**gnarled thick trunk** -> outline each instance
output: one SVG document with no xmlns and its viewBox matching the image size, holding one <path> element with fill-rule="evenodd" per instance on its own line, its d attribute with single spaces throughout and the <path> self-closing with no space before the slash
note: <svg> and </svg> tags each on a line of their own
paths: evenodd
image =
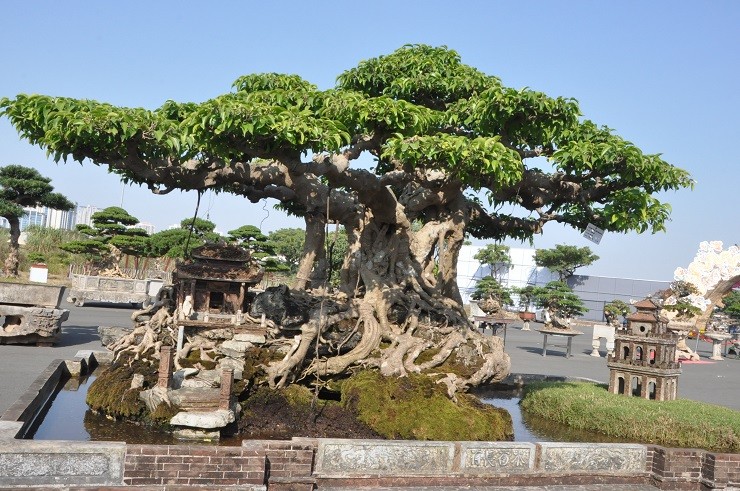
<svg viewBox="0 0 740 491">
<path fill-rule="evenodd" d="M 317 212 L 304 214 L 304 220 L 306 228 L 306 235 L 304 241 L 303 256 L 300 262 L 296 276 L 296 289 L 300 290 L 304 290 L 310 287 L 320 287 L 324 285 L 327 278 L 326 276 L 328 267 L 326 259 L 325 245 L 325 235 L 326 219 L 321 213 Z"/>
<path fill-rule="evenodd" d="M 8 220 L 10 227 L 10 233 L 9 252 L 4 263 L 4 273 L 6 277 L 18 277 L 19 275 L 18 269 L 19 269 L 20 258 L 19 251 L 20 223 L 18 218 L 10 218 Z"/>
<path fill-rule="evenodd" d="M 424 373 L 445 384 L 451 397 L 457 392 L 482 383 L 502 380 L 509 372 L 510 363 L 499 337 L 486 337 L 470 327 L 462 307 L 456 281 L 456 262 L 463 239 L 464 220 L 450 217 L 422 227 L 417 233 L 404 226 L 377 221 L 371 210 L 366 210 L 360 225 L 349 231 L 350 242 L 342 273 L 342 291 L 348 295 L 351 306 L 345 314 L 328 318 L 317 311 L 312 312 L 311 320 L 302 327 L 300 336 L 290 354 L 268 368 L 271 386 L 280 386 L 291 381 L 316 377 L 330 377 L 344 373 L 353 366 L 373 366 L 386 376 L 403 376 L 409 373 Z M 354 337 L 355 341 L 349 350 L 340 349 L 345 343 L 331 343 L 331 339 L 349 340 Z M 351 316 L 356 321 L 349 323 L 345 322 Z"/>
</svg>

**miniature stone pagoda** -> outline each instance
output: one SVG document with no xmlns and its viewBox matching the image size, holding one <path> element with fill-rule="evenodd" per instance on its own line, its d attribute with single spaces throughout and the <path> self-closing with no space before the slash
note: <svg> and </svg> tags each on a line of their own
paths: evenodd
<svg viewBox="0 0 740 491">
<path fill-rule="evenodd" d="M 607 365 L 610 370 L 609 392 L 661 401 L 677 399 L 678 377 L 682 371 L 676 357 L 676 345 L 678 338 L 676 334 L 668 330 L 668 319 L 661 315 L 660 308 L 652 299 L 646 299 L 635 304 L 637 311 L 627 316 L 627 326 L 616 331 L 614 353 L 608 357 Z"/>
<path fill-rule="evenodd" d="M 186 326 L 199 326 L 204 327 L 215 324 L 240 325 L 249 308 L 247 293 L 249 287 L 259 283 L 263 276 L 263 270 L 256 264 L 251 262 L 249 251 L 239 246 L 216 244 L 207 244 L 192 250 L 192 260 L 178 264 L 173 281 L 177 290 L 178 324 Z"/>
</svg>

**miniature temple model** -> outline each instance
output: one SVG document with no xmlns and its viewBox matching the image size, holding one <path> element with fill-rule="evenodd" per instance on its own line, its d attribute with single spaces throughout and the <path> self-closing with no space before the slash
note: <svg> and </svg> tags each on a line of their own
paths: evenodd
<svg viewBox="0 0 740 491">
<path fill-rule="evenodd" d="M 676 399 L 677 395 L 678 376 L 682 373 L 676 356 L 677 335 L 667 329 L 668 320 L 661 315 L 659 306 L 649 298 L 634 305 L 637 311 L 627 316 L 627 327 L 616 330 L 614 354 L 609 356 L 607 364 L 610 370 L 609 392 L 663 401 Z"/>
</svg>

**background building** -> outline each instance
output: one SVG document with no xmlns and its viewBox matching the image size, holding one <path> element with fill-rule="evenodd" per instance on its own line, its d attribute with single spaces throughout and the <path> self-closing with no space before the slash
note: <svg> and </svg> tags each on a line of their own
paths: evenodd
<svg viewBox="0 0 740 491">
<path fill-rule="evenodd" d="M 92 220 L 91 218 L 94 213 L 102 210 L 102 209 L 91 205 L 83 206 L 78 205 L 76 211 L 76 218 L 75 225 L 82 224 L 92 226 Z"/>
<path fill-rule="evenodd" d="M 613 300 L 621 300 L 628 303 L 632 300 L 638 301 L 670 286 L 670 281 L 664 281 L 605 277 L 582 275 L 574 275 L 565 281 L 585 304 L 588 310 L 581 318 L 588 320 L 603 321 L 603 306 Z M 511 248 L 509 252 L 512 264 L 511 269 L 502 275 L 502 284 L 506 287 L 523 287 L 527 285 L 541 286 L 558 279 L 558 275 L 545 268 L 536 266 L 534 260 L 535 249 L 525 248 Z M 490 267 L 479 263 L 474 257 L 483 247 L 467 245 L 462 247 L 459 255 L 457 280 L 463 302 L 467 304 L 478 280 L 490 274 Z"/>
</svg>

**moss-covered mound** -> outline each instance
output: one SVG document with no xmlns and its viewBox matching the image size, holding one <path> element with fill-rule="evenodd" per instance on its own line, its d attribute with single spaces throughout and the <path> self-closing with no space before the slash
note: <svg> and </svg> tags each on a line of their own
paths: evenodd
<svg viewBox="0 0 740 491">
<path fill-rule="evenodd" d="M 600 433 L 627 440 L 673 447 L 696 448 L 719 452 L 740 453 L 740 411 L 715 405 L 687 400 L 680 400 L 659 402 L 609 393 L 605 386 L 589 383 L 543 382 L 526 385 L 521 407 L 527 414 L 558 422 L 574 428 Z"/>
<path fill-rule="evenodd" d="M 513 440 L 513 430 L 511 417 L 507 411 L 483 404 L 472 396 L 460 394 L 456 403 L 448 399 L 444 386 L 434 383 L 429 377 L 412 375 L 404 378 L 386 378 L 375 372 L 365 371 L 355 375 L 342 384 L 342 405 L 357 415 L 358 419 L 386 438 L 393 439 L 480 441 L 490 441 Z"/>
<path fill-rule="evenodd" d="M 289 439 L 293 437 L 358 438 L 376 438 L 380 436 L 366 425 L 358 421 L 355 415 L 336 401 L 318 399 L 314 400 L 313 394 L 305 387 L 294 384 L 286 388 L 277 390 L 261 387 L 254 391 L 242 404 L 243 409 L 239 424 L 240 437 L 251 439 Z"/>
<path fill-rule="evenodd" d="M 133 377 L 137 373 L 144 376 L 144 389 L 153 387 L 157 380 L 157 370 L 147 363 L 134 361 L 130 366 L 123 362 L 112 365 L 100 371 L 90 386 L 86 398 L 86 402 L 91 409 L 116 419 L 122 419 L 160 424 L 165 423 L 177 412 L 177 408 L 161 403 L 153 414 L 149 413 L 143 401 L 139 398 L 140 388 L 132 389 L 131 385 Z"/>
</svg>

